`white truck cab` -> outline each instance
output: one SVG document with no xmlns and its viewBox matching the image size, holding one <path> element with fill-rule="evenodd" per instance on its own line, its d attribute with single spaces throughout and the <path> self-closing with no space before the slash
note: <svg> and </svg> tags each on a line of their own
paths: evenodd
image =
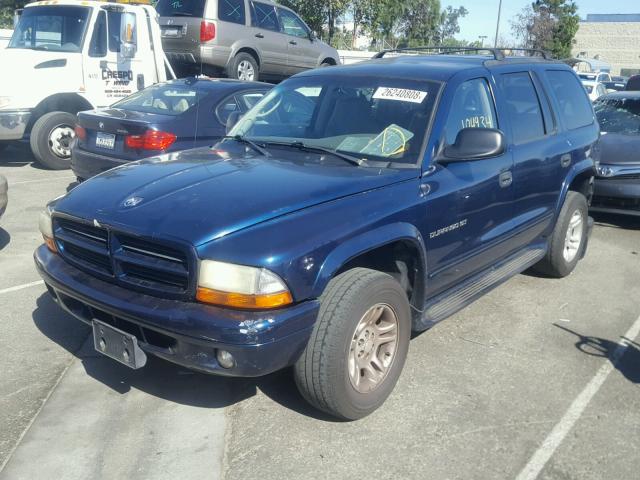
<svg viewBox="0 0 640 480">
<path fill-rule="evenodd" d="M 174 75 L 163 52 L 157 12 L 146 0 L 118 0 L 113 2 L 86 0 L 49 0 L 30 3 L 24 8 L 7 48 L 0 51 L 0 65 L 5 67 L 0 78 L 0 151 L 9 141 L 29 138 L 32 151 L 37 161 L 51 169 L 69 168 L 70 142 L 73 137 L 76 114 L 80 111 L 106 106 L 147 86 L 167 80 L 167 73 Z"/>
</svg>

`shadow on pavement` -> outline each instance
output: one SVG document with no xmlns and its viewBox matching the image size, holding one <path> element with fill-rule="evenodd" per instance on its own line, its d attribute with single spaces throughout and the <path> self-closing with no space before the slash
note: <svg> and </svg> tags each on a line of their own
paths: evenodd
<svg viewBox="0 0 640 480">
<path fill-rule="evenodd" d="M 576 348 L 587 355 L 605 358 L 609 359 L 612 363 L 616 361 L 614 358 L 614 353 L 619 346 L 619 343 L 598 337 L 584 336 L 566 327 L 557 324 L 553 324 L 558 328 L 576 336 L 578 339 L 575 344 Z M 617 363 L 614 363 L 615 368 L 626 378 L 633 383 L 640 384 L 640 345 L 632 340 L 622 337 L 626 342 L 627 346 L 625 351 L 621 358 L 617 359 Z"/>
<path fill-rule="evenodd" d="M 640 217 L 636 216 L 626 215 L 610 214 L 599 212 L 590 212 L 590 214 L 594 219 L 595 224 L 598 225 L 611 228 L 619 228 L 631 230 L 640 230 Z"/>
<path fill-rule="evenodd" d="M 296 389 L 290 369 L 259 378 L 231 378 L 199 373 L 149 355 L 147 363 L 143 369 L 132 370 L 102 355 L 94 350 L 90 338 L 90 328 L 61 309 L 47 292 L 37 298 L 37 306 L 32 315 L 36 327 L 47 337 L 80 359 L 87 374 L 120 394 L 125 394 L 132 389 L 140 390 L 156 397 L 180 404 L 208 408 L 219 408 L 229 406 L 255 395 L 259 390 L 276 402 L 303 415 L 327 421 L 333 421 L 332 417 L 326 416 L 309 406 L 303 399 Z"/>
<path fill-rule="evenodd" d="M 9 233 L 1 227 L 0 228 L 0 250 L 1 250 L 10 243 L 11 237 Z"/>
<path fill-rule="evenodd" d="M 31 152 L 29 145 L 26 143 L 15 142 L 0 153 L 0 166 L 7 167 L 21 167 L 32 164 L 34 168 L 42 170 L 43 169 L 35 160 Z"/>
</svg>

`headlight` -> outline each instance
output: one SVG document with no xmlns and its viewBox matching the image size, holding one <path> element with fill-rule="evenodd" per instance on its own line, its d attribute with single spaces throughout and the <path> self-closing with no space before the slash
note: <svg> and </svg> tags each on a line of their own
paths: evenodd
<svg viewBox="0 0 640 480">
<path fill-rule="evenodd" d="M 596 166 L 596 170 L 598 175 L 602 177 L 609 177 L 615 174 L 614 170 L 610 167 L 606 165 L 603 165 L 598 163 Z"/>
<path fill-rule="evenodd" d="M 266 269 L 239 265 L 209 260 L 202 260 L 200 264 L 196 297 L 200 302 L 236 308 L 251 309 L 269 309 L 291 304 L 293 300 L 290 291 L 282 279 L 274 273 Z"/>
<path fill-rule="evenodd" d="M 46 207 L 44 211 L 40 213 L 39 222 L 39 229 L 43 237 L 45 243 L 51 252 L 57 253 L 57 248 L 53 236 L 53 230 L 51 212 L 50 208 Z"/>
<path fill-rule="evenodd" d="M 9 105 L 11 102 L 11 97 L 5 96 L 0 96 L 0 108 L 2 108 Z"/>
</svg>

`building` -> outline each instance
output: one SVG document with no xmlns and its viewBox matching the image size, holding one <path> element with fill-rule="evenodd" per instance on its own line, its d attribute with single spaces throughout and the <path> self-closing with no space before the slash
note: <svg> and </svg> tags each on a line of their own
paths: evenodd
<svg viewBox="0 0 640 480">
<path fill-rule="evenodd" d="M 640 73 L 640 13 L 636 14 L 588 14 L 585 20 L 581 21 L 575 39 L 575 44 L 572 51 L 574 58 L 588 58 L 600 60 L 611 65 L 611 73 L 616 75 L 620 74 L 628 76 L 632 74 Z"/>
</svg>

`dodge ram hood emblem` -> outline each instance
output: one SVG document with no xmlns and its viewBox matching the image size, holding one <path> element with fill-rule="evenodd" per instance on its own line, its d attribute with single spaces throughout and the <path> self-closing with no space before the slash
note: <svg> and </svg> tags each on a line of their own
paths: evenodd
<svg viewBox="0 0 640 480">
<path fill-rule="evenodd" d="M 133 207 L 139 204 L 143 201 L 142 197 L 133 196 L 128 198 L 123 202 L 123 206 L 126 207 Z"/>
</svg>

